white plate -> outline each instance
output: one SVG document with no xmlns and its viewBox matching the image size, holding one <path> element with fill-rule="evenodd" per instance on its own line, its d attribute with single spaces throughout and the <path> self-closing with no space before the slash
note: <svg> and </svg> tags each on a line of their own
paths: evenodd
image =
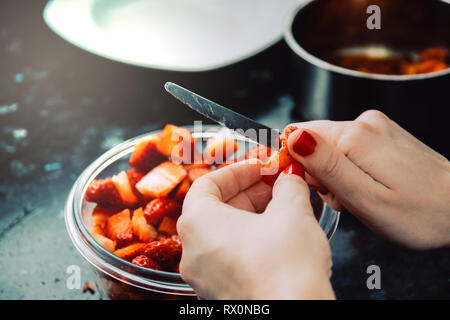
<svg viewBox="0 0 450 320">
<path fill-rule="evenodd" d="M 204 71 L 214 69 L 235 63 L 258 53 L 280 40 L 282 36 L 284 18 L 293 7 L 305 0 L 50 0 L 44 11 L 44 20 L 56 33 L 69 42 L 86 50 L 107 58 L 135 65 L 159 69 L 182 71 Z"/>
</svg>

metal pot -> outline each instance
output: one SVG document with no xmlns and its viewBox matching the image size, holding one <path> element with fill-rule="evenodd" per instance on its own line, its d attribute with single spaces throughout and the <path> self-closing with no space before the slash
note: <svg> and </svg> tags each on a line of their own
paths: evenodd
<svg viewBox="0 0 450 320">
<path fill-rule="evenodd" d="M 383 112 L 421 140 L 448 157 L 450 149 L 448 141 L 448 117 L 446 112 L 450 105 L 448 90 L 450 86 L 450 69 L 426 74 L 408 75 L 394 75 L 372 74 L 346 69 L 333 64 L 333 59 L 337 53 L 349 48 L 364 50 L 384 50 L 388 53 L 398 51 L 416 53 L 426 48 L 438 46 L 450 49 L 450 6 L 447 1 L 433 0 L 311 0 L 305 2 L 294 10 L 289 17 L 285 31 L 285 39 L 292 51 L 291 90 L 297 105 L 295 113 L 305 120 L 321 119 L 342 120 L 352 120 L 366 109 L 377 109 Z M 366 21 L 369 16 L 366 12 L 368 5 L 378 5 L 381 13 L 381 29 L 370 30 L 366 25 Z"/>
</svg>

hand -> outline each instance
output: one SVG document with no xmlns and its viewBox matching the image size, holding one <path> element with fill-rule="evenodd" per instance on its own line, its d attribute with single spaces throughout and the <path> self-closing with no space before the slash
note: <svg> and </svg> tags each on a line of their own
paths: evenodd
<svg viewBox="0 0 450 320">
<path fill-rule="evenodd" d="M 379 111 L 366 111 L 353 121 L 340 122 L 324 121 L 315 121 L 292 124 L 301 129 L 291 133 L 288 140 L 289 151 L 294 158 L 303 164 L 307 173 L 306 181 L 326 194 L 321 197 L 336 209 L 343 206 L 374 231 L 395 242 L 414 249 L 427 249 L 441 247 L 450 245 L 450 165 L 449 161 L 419 141 Z"/>
<path fill-rule="evenodd" d="M 177 228 L 183 244 L 183 251 L 180 267 L 181 277 L 191 285 L 199 296 L 210 299 L 332 299 L 334 296 L 329 279 L 331 274 L 331 256 L 328 240 L 315 219 L 309 198 L 309 190 L 304 180 L 294 175 L 281 175 L 276 182 L 273 189 L 260 180 L 261 162 L 257 161 L 250 162 L 246 161 L 227 166 L 197 179 L 191 187 L 184 201 L 183 212 L 178 221 Z"/>
</svg>

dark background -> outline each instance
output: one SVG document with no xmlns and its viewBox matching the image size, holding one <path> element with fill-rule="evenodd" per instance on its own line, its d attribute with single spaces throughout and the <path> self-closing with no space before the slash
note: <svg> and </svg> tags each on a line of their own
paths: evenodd
<svg viewBox="0 0 450 320">
<path fill-rule="evenodd" d="M 153 71 L 104 59 L 84 51 L 62 40 L 47 27 L 42 18 L 45 1 L 39 0 L 27 1 L 0 1 L 0 299 L 98 299 L 99 295 L 66 288 L 66 270 L 69 265 L 79 265 L 82 270 L 82 282 L 94 281 L 89 266 L 74 248 L 65 230 L 63 214 L 64 202 L 74 181 L 87 165 L 112 146 L 136 135 L 161 127 L 164 123 L 189 124 L 200 117 L 163 93 L 162 84 L 166 81 L 175 81 L 208 93 L 208 97 L 228 105 L 269 125 L 280 128 L 291 121 L 295 121 L 290 112 L 294 105 L 288 90 L 288 58 L 272 59 L 288 52 L 283 43 L 261 57 L 211 74 L 211 80 L 206 81 L 209 75 L 175 74 Z M 339 227 L 331 242 L 334 264 L 332 282 L 338 299 L 383 299 L 450 298 L 449 250 L 414 252 L 394 246 L 373 234 L 347 213 L 343 213 Z M 366 267 L 372 264 L 379 265 L 382 273 L 381 290 L 368 290 L 366 286 Z M 236 71 L 247 76 L 236 78 Z M 271 90 L 261 90 L 265 86 Z"/>
</svg>

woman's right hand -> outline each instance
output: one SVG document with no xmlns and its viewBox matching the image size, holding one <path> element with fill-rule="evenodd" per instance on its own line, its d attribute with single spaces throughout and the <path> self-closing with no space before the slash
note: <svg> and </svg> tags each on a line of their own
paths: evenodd
<svg viewBox="0 0 450 320">
<path fill-rule="evenodd" d="M 415 249 L 430 249 L 450 245 L 450 162 L 415 138 L 381 112 L 371 110 L 363 113 L 354 121 L 337 122 L 329 121 L 314 121 L 291 124 L 285 130 L 292 131 L 293 126 L 300 128 L 289 135 L 288 146 L 291 155 L 304 165 L 307 174 L 306 181 L 322 191 L 322 198 L 335 208 L 344 207 L 374 231 L 399 244 Z"/>
</svg>

